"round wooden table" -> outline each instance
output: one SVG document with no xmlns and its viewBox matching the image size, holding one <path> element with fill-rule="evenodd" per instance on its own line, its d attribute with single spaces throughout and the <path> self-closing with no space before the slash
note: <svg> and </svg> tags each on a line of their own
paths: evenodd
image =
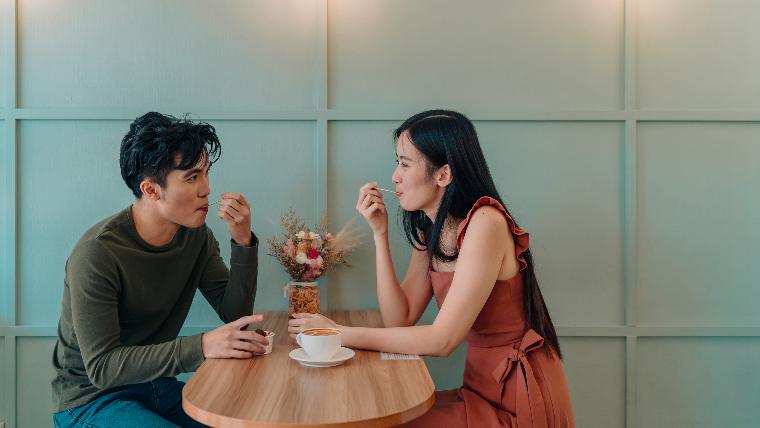
<svg viewBox="0 0 760 428">
<path fill-rule="evenodd" d="M 434 403 L 434 386 L 423 360 L 381 360 L 379 352 L 355 350 L 356 355 L 342 365 L 325 368 L 311 368 L 302 366 L 287 356 L 296 346 L 287 334 L 287 314 L 282 312 L 265 313 L 264 329 L 277 332 L 272 354 L 244 360 L 226 359 L 207 359 L 183 389 L 183 407 L 187 414 L 204 424 L 216 427 L 383 427 L 397 425 L 415 419 L 427 411 Z M 363 311 L 332 311 L 325 314 L 340 324 L 359 326 L 383 326 L 379 313 Z"/>
</svg>

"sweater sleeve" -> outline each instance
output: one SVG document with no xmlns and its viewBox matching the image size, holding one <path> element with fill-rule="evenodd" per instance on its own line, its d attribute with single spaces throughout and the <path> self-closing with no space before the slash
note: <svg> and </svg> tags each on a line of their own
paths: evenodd
<svg viewBox="0 0 760 428">
<path fill-rule="evenodd" d="M 229 271 L 219 252 L 219 244 L 210 229 L 207 229 L 209 250 L 209 258 L 202 276 L 199 288 L 206 299 L 224 323 L 229 323 L 241 317 L 252 314 L 256 294 L 258 265 L 258 239 L 252 232 L 252 243 L 250 247 L 241 247 L 231 240 L 231 258 Z"/>
<path fill-rule="evenodd" d="M 118 303 L 121 290 L 118 268 L 111 254 L 94 239 L 74 249 L 66 268 L 66 281 L 71 297 L 71 308 L 73 325 L 87 374 L 92 384 L 98 388 L 105 389 L 121 385 L 145 382 L 158 378 L 195 370 L 203 360 L 199 335 L 185 337 L 163 343 L 139 346 L 122 346 L 118 309 Z"/>
</svg>

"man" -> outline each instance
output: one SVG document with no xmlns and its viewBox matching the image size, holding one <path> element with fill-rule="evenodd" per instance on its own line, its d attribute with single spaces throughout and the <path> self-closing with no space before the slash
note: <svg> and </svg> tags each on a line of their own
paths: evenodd
<svg viewBox="0 0 760 428">
<path fill-rule="evenodd" d="M 202 426 L 186 415 L 181 408 L 181 391 L 184 384 L 173 377 L 179 373 L 194 371 L 205 358 L 249 358 L 256 352 L 263 352 L 268 339 L 245 329 L 246 325 L 263 320 L 261 315 L 251 315 L 256 292 L 258 240 L 251 230 L 249 204 L 239 193 L 222 193 L 217 215 L 226 222 L 231 238 L 231 269 L 227 268 L 219 254 L 219 244 L 205 222 L 209 206 L 209 169 L 220 156 L 221 147 L 213 126 L 151 112 L 135 120 L 122 141 L 120 155 L 121 176 L 136 198 L 131 206 L 91 227 L 76 244 L 66 264 L 62 310 L 53 360 L 57 375 L 52 383 L 55 406 L 54 426 L 122 427 Z M 182 338 L 177 337 L 189 310 L 197 288 L 226 324 L 210 332 Z"/>
</svg>

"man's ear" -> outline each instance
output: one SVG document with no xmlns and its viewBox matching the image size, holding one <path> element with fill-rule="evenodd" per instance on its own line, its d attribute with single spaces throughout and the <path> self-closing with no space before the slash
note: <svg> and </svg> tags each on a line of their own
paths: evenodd
<svg viewBox="0 0 760 428">
<path fill-rule="evenodd" d="M 161 198 L 160 186 L 152 180 L 146 178 L 141 181 L 140 185 L 140 189 L 143 193 L 143 197 L 147 197 L 149 200 L 156 201 L 160 200 Z"/>
<path fill-rule="evenodd" d="M 453 179 L 450 166 L 447 164 L 438 169 L 438 170 L 435 174 L 435 178 L 436 184 L 440 187 L 445 187 L 451 183 Z"/>
</svg>

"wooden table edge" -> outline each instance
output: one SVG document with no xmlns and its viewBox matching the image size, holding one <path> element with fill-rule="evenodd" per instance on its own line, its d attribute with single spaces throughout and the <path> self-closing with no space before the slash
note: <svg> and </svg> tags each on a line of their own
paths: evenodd
<svg viewBox="0 0 760 428">
<path fill-rule="evenodd" d="M 435 404 L 435 391 L 423 402 L 402 412 L 372 419 L 341 422 L 326 424 L 275 424 L 238 419 L 233 417 L 217 415 L 202 409 L 194 405 L 186 396 L 185 390 L 183 388 L 182 397 L 182 408 L 189 416 L 197 421 L 210 426 L 215 427 L 221 426 L 235 428 L 248 428 L 252 427 L 271 428 L 290 428 L 297 427 L 320 428 L 348 428 L 374 426 L 392 426 L 411 421 L 421 416 L 429 410 Z"/>
</svg>

